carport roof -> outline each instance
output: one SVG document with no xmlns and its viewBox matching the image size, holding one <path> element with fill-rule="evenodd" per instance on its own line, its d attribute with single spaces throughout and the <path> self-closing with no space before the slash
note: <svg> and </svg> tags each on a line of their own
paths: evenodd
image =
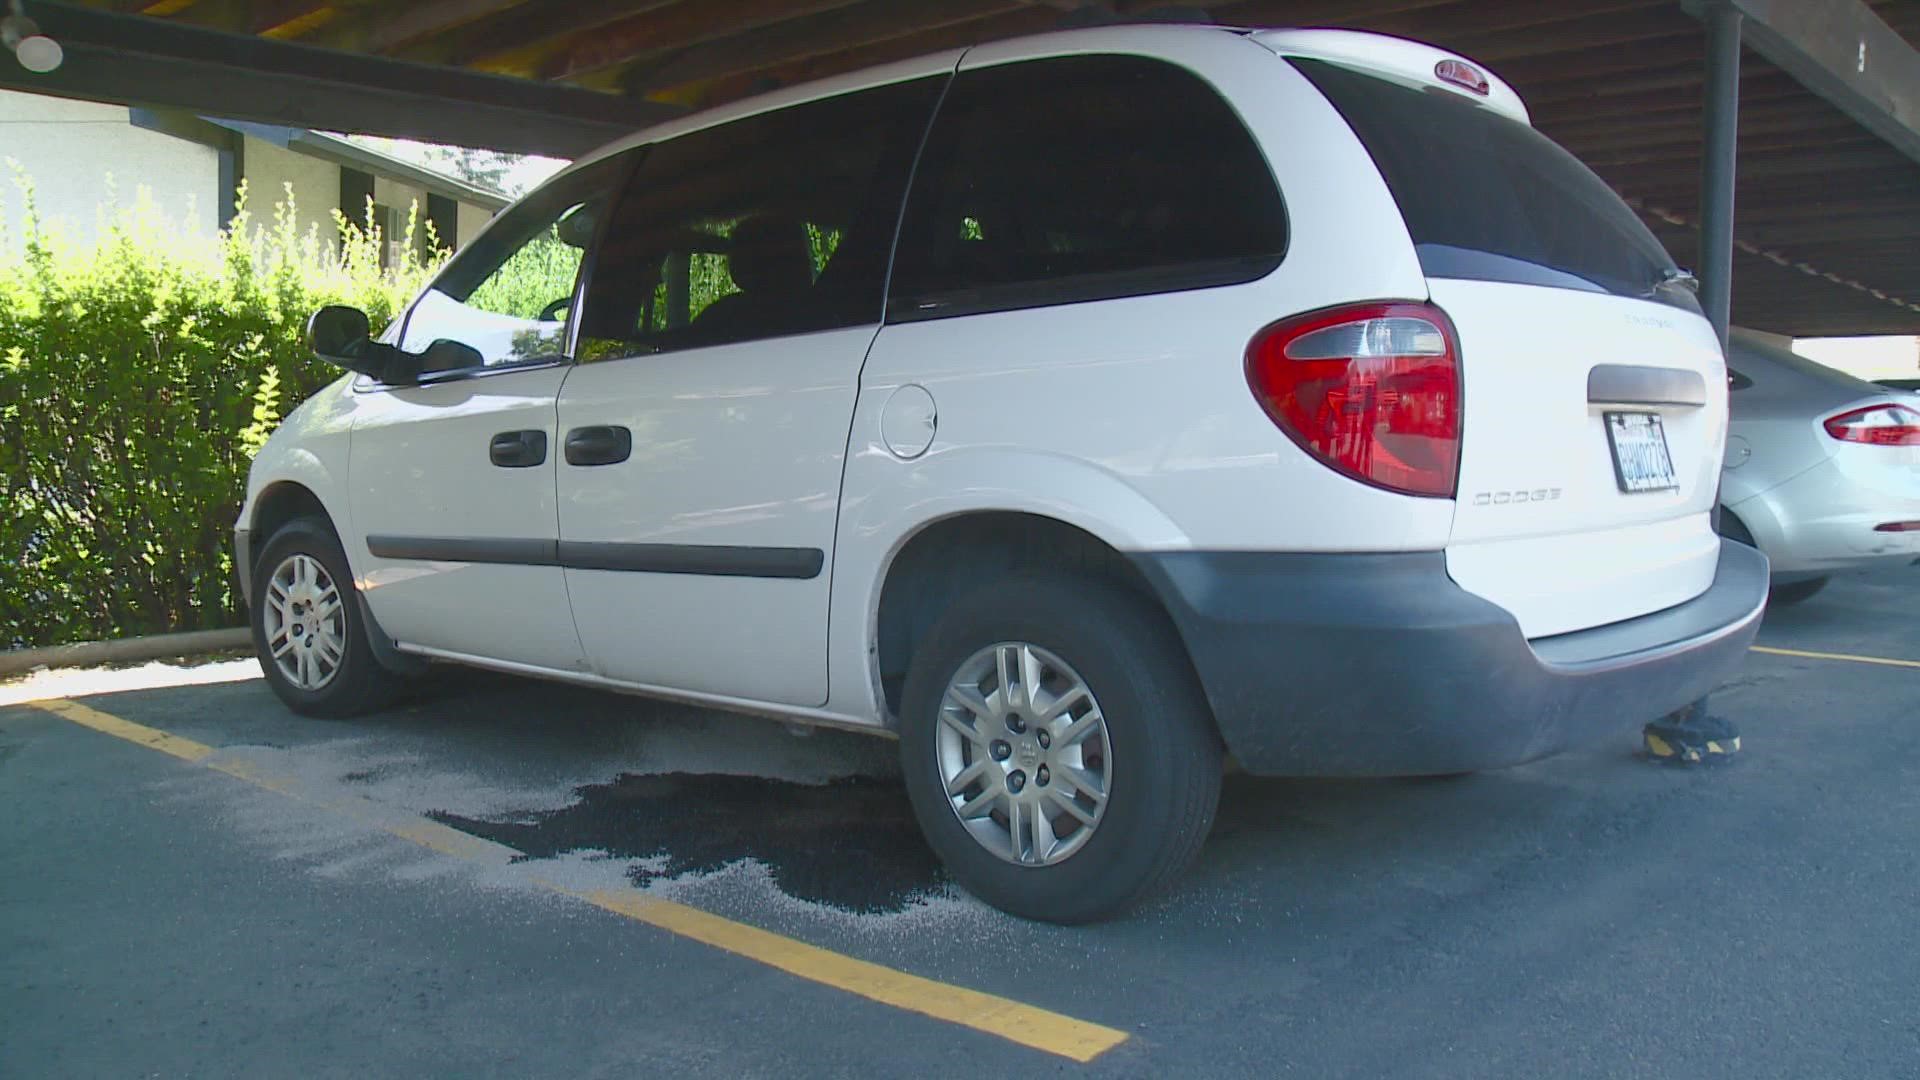
<svg viewBox="0 0 1920 1080">
<path fill-rule="evenodd" d="M 566 154 L 687 109 L 920 53 L 1059 27 L 1078 0 L 184 0 L 94 0 L 84 5 L 29 2 L 30 13 L 68 48 L 69 63 L 51 76 L 32 76 L 0 57 L 0 85 L 231 115 L 241 119 Z M 1920 1 L 1904 0 L 1727 0 L 1749 15 L 1741 87 L 1733 322 L 1786 334 L 1920 333 L 1920 51 Z M 1488 64 L 1520 89 L 1541 129 L 1587 161 L 1641 212 L 1684 266 L 1695 262 L 1705 45 L 1695 0 L 1204 0 L 1180 5 L 1228 25 L 1348 26 L 1425 39 Z M 1119 0 L 1121 12 L 1155 6 L 1140 0 Z"/>
</svg>

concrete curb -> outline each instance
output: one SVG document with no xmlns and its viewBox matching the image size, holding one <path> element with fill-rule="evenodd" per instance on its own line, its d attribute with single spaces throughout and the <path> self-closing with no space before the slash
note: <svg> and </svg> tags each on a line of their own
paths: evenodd
<svg viewBox="0 0 1920 1080">
<path fill-rule="evenodd" d="M 24 673 L 42 667 L 57 668 L 137 661 L 247 647 L 251 642 L 251 631 L 246 628 L 225 629 L 153 635 L 114 640 L 22 649 L 0 652 L 0 678 Z"/>
</svg>

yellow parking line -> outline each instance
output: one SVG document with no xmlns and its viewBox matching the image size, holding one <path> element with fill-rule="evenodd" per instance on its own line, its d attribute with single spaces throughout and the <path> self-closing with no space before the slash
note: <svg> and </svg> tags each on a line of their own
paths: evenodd
<svg viewBox="0 0 1920 1080">
<path fill-rule="evenodd" d="M 214 752 L 212 747 L 107 714 L 65 699 L 47 699 L 28 703 L 35 707 L 52 713 L 75 723 L 189 761 L 200 762 Z"/>
<path fill-rule="evenodd" d="M 1856 663 L 1914 669 L 1920 669 L 1920 661 L 1895 659 L 1871 656 L 1798 650 L 1761 646 L 1752 646 L 1752 652 L 1780 656 Z"/>
<path fill-rule="evenodd" d="M 1000 997 L 928 979 L 838 953 L 631 889 L 577 891 L 544 882 L 548 887 L 610 911 L 796 975 L 886 1005 L 977 1030 L 1079 1062 L 1088 1062 L 1127 1039 L 1127 1033 Z"/>
<path fill-rule="evenodd" d="M 734 954 L 805 979 L 882 1004 L 983 1032 L 1033 1049 L 1084 1063 L 1127 1041 L 1128 1033 L 1020 1002 L 918 976 L 845 955 L 628 888 L 577 890 L 535 877 L 538 887 L 589 903 L 601 909 Z M 208 767 L 267 790 L 359 819 L 389 834 L 438 853 L 473 861 L 499 863 L 519 852 L 418 816 L 388 816 L 362 797 L 350 804 L 313 799 L 301 793 L 291 781 L 270 775 L 243 760 L 209 760 L 215 748 L 61 699 L 46 699 L 29 704 L 80 725 Z"/>
</svg>

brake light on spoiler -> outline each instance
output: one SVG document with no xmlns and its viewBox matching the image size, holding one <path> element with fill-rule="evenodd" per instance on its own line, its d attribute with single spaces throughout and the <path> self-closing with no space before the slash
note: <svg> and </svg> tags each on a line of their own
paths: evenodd
<svg viewBox="0 0 1920 1080">
<path fill-rule="evenodd" d="M 1491 91 L 1491 83 L 1485 74 L 1462 60 L 1447 58 L 1439 61 L 1434 65 L 1435 76 L 1443 82 L 1463 88 L 1482 97 L 1488 96 Z"/>
<path fill-rule="evenodd" d="M 1323 61 L 1361 71 L 1410 87 L 1456 94 L 1480 106 L 1523 123 L 1531 123 L 1527 108 L 1513 88 L 1481 64 L 1430 45 L 1377 33 L 1335 29 L 1279 29 L 1252 31 L 1249 39 L 1280 56 Z"/>
</svg>

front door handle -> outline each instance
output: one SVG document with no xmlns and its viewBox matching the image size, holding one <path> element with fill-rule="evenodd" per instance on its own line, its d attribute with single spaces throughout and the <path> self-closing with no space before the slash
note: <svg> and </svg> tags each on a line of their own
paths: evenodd
<svg viewBox="0 0 1920 1080">
<path fill-rule="evenodd" d="M 610 465 L 626 461 L 631 454 L 632 438 L 630 430 L 623 426 L 589 426 L 571 429 L 565 438 L 564 456 L 568 464 L 582 466 Z"/>
<path fill-rule="evenodd" d="M 545 462 L 547 455 L 547 433 L 543 430 L 522 430 L 496 433 L 490 441 L 490 460 L 493 465 L 506 468 L 523 468 L 537 466 Z"/>
</svg>

